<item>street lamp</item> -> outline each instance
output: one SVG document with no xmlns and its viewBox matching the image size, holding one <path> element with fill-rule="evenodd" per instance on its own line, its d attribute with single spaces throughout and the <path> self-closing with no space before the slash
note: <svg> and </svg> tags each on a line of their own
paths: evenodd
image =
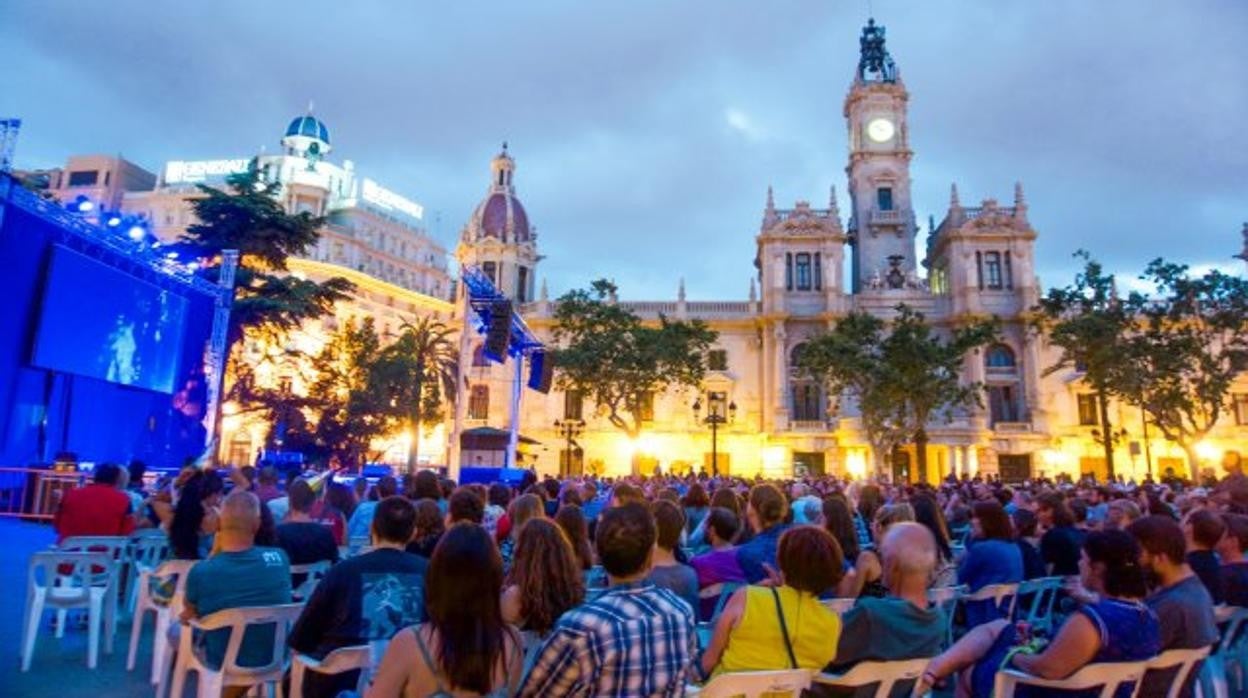
<svg viewBox="0 0 1248 698">
<path fill-rule="evenodd" d="M 585 425 L 585 421 L 581 419 L 566 419 L 564 420 L 556 420 L 554 423 L 556 430 L 566 441 L 566 461 L 562 465 L 561 470 L 563 471 L 560 476 L 567 476 L 571 474 L 572 458 L 572 450 L 574 439 L 583 433 Z"/>
<path fill-rule="evenodd" d="M 735 418 L 737 407 L 735 402 L 728 403 L 726 416 L 723 411 L 724 400 L 721 393 L 719 396 L 712 395 L 708 400 L 709 409 L 706 418 L 702 421 L 712 429 L 712 458 L 711 469 L 713 478 L 718 476 L 717 445 L 717 433 L 720 426 L 732 422 Z M 699 418 L 702 407 L 700 395 L 691 406 L 696 420 Z"/>
</svg>

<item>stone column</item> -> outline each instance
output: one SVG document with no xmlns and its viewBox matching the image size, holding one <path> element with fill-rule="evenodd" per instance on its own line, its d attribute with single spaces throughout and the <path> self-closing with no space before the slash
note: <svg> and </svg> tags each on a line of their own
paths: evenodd
<svg viewBox="0 0 1248 698">
<path fill-rule="evenodd" d="M 975 473 L 972 467 L 969 459 L 970 453 L 970 447 L 965 445 L 959 447 L 964 470 L 968 477 L 973 477 Z"/>
<path fill-rule="evenodd" d="M 958 457 L 958 447 L 954 445 L 949 445 L 948 448 L 950 460 L 950 472 L 956 477 L 960 478 L 963 473 L 959 468 L 961 462 Z"/>
<path fill-rule="evenodd" d="M 786 344 L 786 330 L 783 322 L 779 321 L 773 329 L 775 360 L 774 386 L 775 390 L 773 407 L 775 412 L 775 426 L 777 430 L 786 430 L 788 426 L 788 414 L 786 397 L 788 392 L 788 354 Z"/>
</svg>

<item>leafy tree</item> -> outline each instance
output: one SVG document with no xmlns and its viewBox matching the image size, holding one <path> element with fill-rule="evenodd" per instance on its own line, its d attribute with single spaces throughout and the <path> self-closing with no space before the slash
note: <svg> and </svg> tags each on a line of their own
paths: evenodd
<svg viewBox="0 0 1248 698">
<path fill-rule="evenodd" d="M 924 481 L 928 478 L 926 451 L 928 440 L 927 427 L 936 416 L 949 421 L 956 410 L 980 404 L 981 384 L 961 381 L 961 369 L 968 351 L 996 340 L 998 333 L 996 321 L 976 321 L 953 330 L 948 340 L 940 336 L 918 311 L 901 304 L 892 323 L 859 311 L 843 318 L 833 329 L 808 341 L 797 366 L 824 382 L 831 394 L 848 394 L 857 401 L 865 434 L 872 446 L 878 471 L 882 469 L 886 455 L 907 441 L 916 444 L 918 478 Z"/>
<path fill-rule="evenodd" d="M 376 388 L 389 391 L 398 407 L 406 409 L 412 432 L 407 465 L 409 472 L 414 472 L 417 464 L 421 424 L 441 420 L 443 396 L 453 401 L 456 394 L 458 375 L 458 350 L 450 328 L 433 318 L 424 316 L 414 324 L 405 324 L 397 340 L 381 351 L 375 371 Z"/>
<path fill-rule="evenodd" d="M 1127 353 L 1126 339 L 1133 330 L 1134 320 L 1131 308 L 1118 300 L 1114 277 L 1084 251 L 1078 251 L 1075 256 L 1085 262 L 1084 270 L 1076 275 L 1073 285 L 1052 289 L 1039 301 L 1033 321 L 1034 327 L 1047 335 L 1049 342 L 1061 350 L 1058 360 L 1043 372 L 1047 376 L 1065 368 L 1083 372 L 1083 381 L 1095 392 L 1100 420 L 1099 432 L 1105 456 L 1108 476 L 1114 477 L 1114 436 L 1108 406 L 1110 398 L 1116 394 Z"/>
<path fill-rule="evenodd" d="M 600 278 L 590 284 L 590 288 L 570 291 L 558 300 L 555 312 L 554 340 L 558 347 L 553 353 L 556 369 L 556 385 L 563 390 L 575 390 L 595 402 L 611 424 L 633 439 L 642 432 L 643 407 L 652 397 L 672 387 L 699 387 L 705 373 L 704 355 L 718 335 L 700 320 L 678 321 L 660 315 L 657 325 L 644 323 L 637 315 L 615 303 L 616 285 Z"/>
<path fill-rule="evenodd" d="M 1115 391 L 1123 400 L 1142 409 L 1166 438 L 1180 445 L 1187 454 L 1193 480 L 1200 476 L 1196 444 L 1209 434 L 1227 409 L 1228 392 L 1237 376 L 1248 368 L 1248 281 L 1215 270 L 1198 277 L 1191 276 L 1187 266 L 1158 259 L 1149 264 L 1141 278 L 1151 283 L 1158 293 L 1152 298 L 1133 292 L 1125 304 L 1136 319 L 1134 331 L 1124 339 L 1125 350 L 1112 375 Z"/>
</svg>

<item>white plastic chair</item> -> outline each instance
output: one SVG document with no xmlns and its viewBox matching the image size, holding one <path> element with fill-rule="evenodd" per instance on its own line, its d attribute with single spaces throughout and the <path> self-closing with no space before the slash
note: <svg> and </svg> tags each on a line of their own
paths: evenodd
<svg viewBox="0 0 1248 698">
<path fill-rule="evenodd" d="M 303 604 L 285 604 L 274 606 L 237 608 L 224 610 L 189 622 L 182 629 L 172 683 L 172 698 L 182 698 L 188 673 L 195 671 L 198 681 L 197 698 L 218 698 L 226 686 L 252 686 L 271 683 L 280 685 L 286 666 L 288 630 L 303 610 Z M 255 667 L 244 667 L 236 664 L 246 630 L 250 626 L 275 625 L 274 642 L 269 660 L 266 664 Z M 220 668 L 214 669 L 205 665 L 194 649 L 194 636 L 198 633 L 229 628 L 229 638 Z"/>
<path fill-rule="evenodd" d="M 953 624 L 957 604 L 968 589 L 964 586 L 936 587 L 927 591 L 929 603 L 938 607 L 944 615 L 945 627 L 945 639 L 943 644 L 946 648 L 952 644 Z"/>
<path fill-rule="evenodd" d="M 931 658 L 890 661 L 864 661 L 842 674 L 819 673 L 814 676 L 813 683 L 843 688 L 861 688 L 874 684 L 878 684 L 874 694 L 875 698 L 889 698 L 898 682 L 918 681 Z"/>
<path fill-rule="evenodd" d="M 983 601 L 992 601 L 994 607 L 1002 618 L 1008 619 L 1013 616 L 1014 607 L 1018 597 L 1019 583 L 1003 583 L 987 585 L 973 592 L 964 594 L 959 601 L 963 603 Z"/>
<path fill-rule="evenodd" d="M 1248 609 L 1224 605 L 1214 607 L 1215 620 L 1220 630 L 1220 638 L 1214 647 L 1202 670 L 1202 682 L 1209 689 L 1205 692 L 1217 698 L 1226 698 L 1230 693 L 1229 677 L 1234 666 L 1236 677 L 1236 691 L 1242 691 L 1244 668 L 1241 655 L 1245 646 L 1245 639 L 1242 632 L 1248 622 Z"/>
<path fill-rule="evenodd" d="M 324 659 L 320 660 L 298 653 L 293 653 L 290 667 L 291 673 L 289 698 L 303 698 L 303 685 L 307 671 L 329 675 L 339 674 L 358 669 L 360 672 L 355 691 L 362 695 L 367 684 L 367 674 L 371 666 L 371 648 L 367 645 L 341 647 L 328 654 Z"/>
<path fill-rule="evenodd" d="M 1051 635 L 1053 628 L 1053 609 L 1063 584 L 1062 577 L 1044 577 L 1020 582 L 1013 603 L 1015 608 L 1020 614 L 1024 613 L 1021 605 L 1026 605 L 1025 615 L 1019 618 L 1027 622 L 1033 628 Z"/>
<path fill-rule="evenodd" d="M 117 613 L 119 609 L 122 574 L 128 555 L 130 540 L 128 536 L 73 536 L 65 539 L 57 546 L 58 550 L 69 552 L 101 552 L 107 554 L 111 563 L 93 571 L 92 586 L 107 586 L 108 592 L 104 602 L 104 650 L 106 654 L 112 654 L 116 627 Z M 61 637 L 65 628 L 66 612 L 63 608 L 58 614 L 57 637 Z"/>
<path fill-rule="evenodd" d="M 168 632 L 182 612 L 187 577 L 190 569 L 198 561 L 192 560 L 172 560 L 163 563 L 154 570 L 141 572 L 137 582 L 138 590 L 135 611 L 133 616 L 126 669 L 131 672 L 135 667 L 138 646 L 145 617 L 149 611 L 155 614 L 153 636 L 153 653 L 150 674 L 150 683 L 159 686 L 168 675 L 174 649 L 169 645 Z M 154 579 L 176 577 L 172 598 L 167 601 L 151 596 L 151 586 Z"/>
<path fill-rule="evenodd" d="M 1178 698 L 1189 676 L 1197 663 L 1210 655 L 1211 647 L 1204 647 L 1197 649 L 1175 649 L 1166 651 L 1162 653 L 1145 663 L 1146 672 L 1153 671 L 1178 670 L 1172 678 L 1166 694 L 1167 698 Z M 1140 687 L 1148 679 L 1147 672 L 1144 678 L 1137 684 L 1136 695 L 1139 695 Z"/>
<path fill-rule="evenodd" d="M 709 620 L 698 622 L 695 629 L 699 642 L 700 647 L 705 648 L 709 646 L 714 630 L 715 625 L 725 605 L 735 591 L 743 585 L 737 582 L 724 582 L 711 585 L 699 591 L 699 598 L 709 598 L 716 596 L 717 600 Z M 699 613 L 700 609 L 695 609 L 695 616 Z"/>
<path fill-rule="evenodd" d="M 857 598 L 833 598 L 821 600 L 821 604 L 837 615 L 843 615 L 855 606 Z"/>
<path fill-rule="evenodd" d="M 788 695 L 797 698 L 811 686 L 812 674 L 811 670 L 798 669 L 791 670 L 735 672 L 718 675 L 701 687 L 691 685 L 686 687 L 686 695 L 702 698 L 756 698 Z"/>
<path fill-rule="evenodd" d="M 305 601 L 309 598 L 316 587 L 328 572 L 332 563 L 328 560 L 322 560 L 316 562 L 298 565 L 291 564 L 290 568 L 292 579 L 297 575 L 305 575 L 303 581 L 292 590 L 292 598 L 297 601 Z"/>
<path fill-rule="evenodd" d="M 138 580 L 143 573 L 152 571 L 169 558 L 171 547 L 167 534 L 162 529 L 145 529 L 131 536 L 125 573 L 126 608 L 128 616 L 134 614 L 138 597 Z"/>
<path fill-rule="evenodd" d="M 100 575 L 95 571 L 99 568 L 112 568 L 113 558 L 106 552 L 71 552 L 51 550 L 35 553 L 31 558 L 28 569 L 27 592 L 21 649 L 21 671 L 28 671 L 32 660 L 35 643 L 45 608 L 55 609 L 60 617 L 56 635 L 62 637 L 65 624 L 65 610 L 76 608 L 86 608 L 88 613 L 88 668 L 93 669 L 97 666 L 101 618 L 105 615 L 104 605 L 111 597 L 113 578 L 108 574 Z"/>
<path fill-rule="evenodd" d="M 1133 682 L 1138 686 L 1139 682 L 1146 670 L 1146 662 L 1127 662 L 1115 663 L 1107 662 L 1088 664 L 1065 679 L 1053 680 L 1039 678 L 1015 669 L 1002 669 L 995 674 L 993 694 L 994 698 L 1012 698 L 1018 686 L 1025 685 L 1069 691 L 1088 690 L 1100 687 L 1099 698 L 1112 698 L 1121 685 Z"/>
</svg>

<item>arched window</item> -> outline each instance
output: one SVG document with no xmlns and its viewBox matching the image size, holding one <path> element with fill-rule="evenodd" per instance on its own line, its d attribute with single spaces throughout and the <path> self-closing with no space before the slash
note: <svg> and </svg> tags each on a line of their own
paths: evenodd
<svg viewBox="0 0 1248 698">
<path fill-rule="evenodd" d="M 471 388 L 468 406 L 468 418 L 476 420 L 484 420 L 488 418 L 489 404 L 489 390 L 488 386 L 482 385 L 476 385 Z"/>
<path fill-rule="evenodd" d="M 1006 371 L 1014 369 L 1016 366 L 1015 356 L 1012 350 L 1008 347 L 1002 344 L 996 344 L 988 349 L 985 360 L 986 366 L 989 370 L 994 370 Z"/>
<path fill-rule="evenodd" d="M 489 365 L 489 363 L 485 356 L 484 349 L 484 343 L 479 343 L 475 345 L 472 354 L 472 367 L 485 367 Z"/>
<path fill-rule="evenodd" d="M 790 396 L 791 400 L 790 409 L 791 418 L 796 421 L 820 421 L 824 419 L 822 404 L 822 389 L 818 382 L 811 377 L 806 372 L 799 368 L 799 363 L 807 345 L 802 343 L 793 347 L 789 354 Z"/>
</svg>

